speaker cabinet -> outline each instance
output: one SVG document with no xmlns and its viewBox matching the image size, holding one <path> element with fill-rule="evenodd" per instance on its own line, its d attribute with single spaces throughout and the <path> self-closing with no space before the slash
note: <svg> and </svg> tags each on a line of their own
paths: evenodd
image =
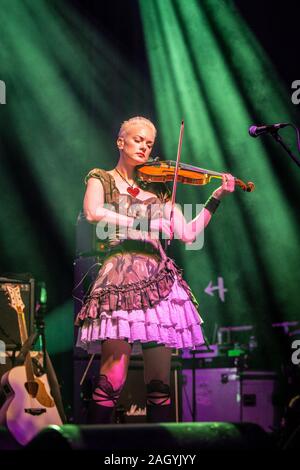
<svg viewBox="0 0 300 470">
<path fill-rule="evenodd" d="M 143 364 L 143 360 L 131 360 L 128 372 L 127 380 L 116 407 L 113 421 L 116 423 L 126 423 L 131 424 L 146 423 L 146 387 L 144 383 Z M 79 424 L 86 424 L 86 413 L 88 404 L 92 394 L 93 384 L 93 380 L 99 373 L 99 359 L 94 359 L 89 369 L 81 386 L 80 385 L 89 361 L 82 359 L 78 359 L 74 361 L 74 421 Z M 171 379 L 170 383 L 172 407 L 171 414 L 172 421 L 177 422 L 181 421 L 181 364 L 172 359 L 171 370 Z"/>
<path fill-rule="evenodd" d="M 0 282 L 0 331 L 1 351 L 6 350 L 13 350 L 21 348 L 21 342 L 17 314 L 16 310 L 10 306 L 6 288 L 9 283 L 20 288 L 20 294 L 25 307 L 24 312 L 28 335 L 29 337 L 33 331 L 34 313 L 34 279 L 20 282 L 8 280 L 4 282 Z"/>
<path fill-rule="evenodd" d="M 241 394 L 242 422 L 249 422 L 259 424 L 265 431 L 270 432 L 280 427 L 281 414 L 281 410 L 277 404 L 275 398 L 278 393 L 279 384 L 277 376 L 274 372 L 264 371 L 248 371 L 241 374 Z"/>
<path fill-rule="evenodd" d="M 274 428 L 278 427 L 279 423 L 279 413 L 273 403 L 273 397 L 277 390 L 278 381 L 275 373 L 266 371 L 250 371 L 242 373 L 236 368 L 197 369 L 194 371 L 190 369 L 182 369 L 183 384 L 182 391 L 182 415 L 183 421 L 192 421 L 195 416 L 195 421 L 202 422 L 219 422 L 223 421 L 236 422 L 248 422 L 260 425 L 264 430 L 269 432 Z"/>
</svg>

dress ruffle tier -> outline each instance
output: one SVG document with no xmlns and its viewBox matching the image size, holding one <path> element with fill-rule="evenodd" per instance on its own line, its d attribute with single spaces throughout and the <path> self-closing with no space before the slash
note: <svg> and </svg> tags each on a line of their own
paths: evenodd
<svg viewBox="0 0 300 470">
<path fill-rule="evenodd" d="M 124 339 L 131 343 L 139 342 L 144 343 L 153 341 L 171 348 L 183 348 L 194 349 L 204 343 L 201 326 L 202 320 L 196 307 L 196 302 L 187 283 L 181 278 L 181 272 L 172 260 L 168 258 L 158 276 L 132 285 L 95 289 L 89 297 L 86 303 L 77 316 L 77 324 L 81 325 L 78 337 L 77 346 L 85 349 L 90 353 L 99 352 L 100 342 L 105 339 Z"/>
</svg>

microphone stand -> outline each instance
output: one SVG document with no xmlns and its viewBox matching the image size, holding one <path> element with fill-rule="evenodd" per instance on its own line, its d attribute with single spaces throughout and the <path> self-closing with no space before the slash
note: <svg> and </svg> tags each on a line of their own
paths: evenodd
<svg viewBox="0 0 300 470">
<path fill-rule="evenodd" d="M 285 143 L 280 135 L 279 134 L 277 129 L 275 132 L 271 132 L 272 137 L 279 143 L 293 160 L 296 164 L 296 165 L 300 167 L 300 160 L 294 155 L 290 149 Z"/>
<path fill-rule="evenodd" d="M 67 421 L 67 419 L 64 410 L 64 408 L 60 391 L 60 387 L 58 382 L 57 377 L 50 358 L 46 348 L 45 325 L 44 319 L 47 309 L 47 296 L 45 284 L 41 281 L 40 286 L 41 293 L 40 291 L 39 301 L 36 307 L 35 318 L 36 332 L 32 335 L 34 343 L 38 339 L 40 339 L 42 348 L 43 360 L 43 368 L 46 374 L 48 381 L 51 393 L 53 397 L 59 414 L 64 425 Z"/>
<path fill-rule="evenodd" d="M 202 350 L 193 350 L 191 351 L 192 355 L 192 422 L 196 422 L 197 420 L 197 410 L 196 389 L 196 353 L 203 352 L 204 352 L 202 348 Z M 214 352 L 212 351 L 214 350 L 210 349 L 210 345 L 203 331 L 204 345 L 205 343 L 206 348 L 206 352 Z"/>
<path fill-rule="evenodd" d="M 47 368 L 46 363 L 46 346 L 45 327 L 44 316 L 46 312 L 46 304 L 41 303 L 36 305 L 35 318 L 35 322 L 37 333 L 37 339 L 40 338 L 40 345 L 42 350 L 43 358 L 43 368 L 46 372 Z"/>
</svg>

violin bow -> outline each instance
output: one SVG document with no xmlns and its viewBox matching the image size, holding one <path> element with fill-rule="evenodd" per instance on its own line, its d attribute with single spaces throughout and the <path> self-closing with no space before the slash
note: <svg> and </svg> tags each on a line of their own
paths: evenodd
<svg viewBox="0 0 300 470">
<path fill-rule="evenodd" d="M 170 224 L 171 233 L 170 234 L 170 238 L 167 242 L 167 247 L 169 246 L 174 236 L 174 208 L 176 196 L 178 177 L 179 168 L 179 164 L 181 156 L 181 152 L 182 144 L 184 129 L 184 121 L 182 120 L 180 129 L 178 145 L 177 151 L 176 166 L 174 176 L 172 193 L 171 202 Z"/>
</svg>

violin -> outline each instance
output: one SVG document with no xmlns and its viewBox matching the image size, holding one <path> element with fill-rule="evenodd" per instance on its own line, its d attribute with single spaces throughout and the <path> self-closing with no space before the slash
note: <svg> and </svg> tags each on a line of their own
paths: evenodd
<svg viewBox="0 0 300 470">
<path fill-rule="evenodd" d="M 146 182 L 166 182 L 174 180 L 176 166 L 176 162 L 171 160 L 163 161 L 159 160 L 159 156 L 143 164 L 136 167 L 137 175 L 140 180 Z M 178 182 L 191 185 L 204 185 L 210 183 L 212 178 L 222 179 L 223 174 L 222 173 L 209 170 L 182 163 L 179 163 L 178 176 Z M 240 187 L 244 192 L 254 192 L 255 186 L 253 182 L 244 182 L 240 179 L 235 177 L 235 184 Z"/>
</svg>

